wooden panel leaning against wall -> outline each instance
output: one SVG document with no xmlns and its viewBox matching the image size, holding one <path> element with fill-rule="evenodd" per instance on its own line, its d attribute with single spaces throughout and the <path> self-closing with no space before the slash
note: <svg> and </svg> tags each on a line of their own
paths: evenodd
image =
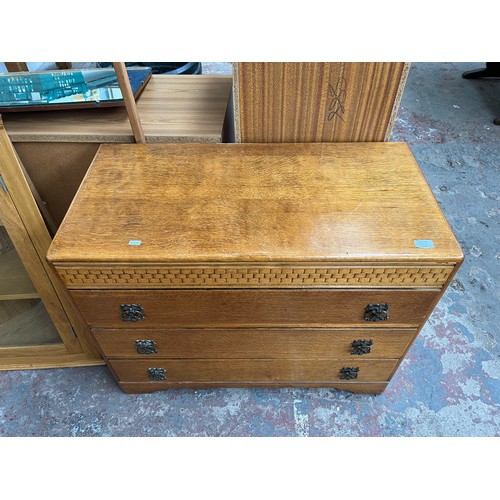
<svg viewBox="0 0 500 500">
<path fill-rule="evenodd" d="M 0 370 L 13 369 L 58 367 L 103 364 L 102 359 L 89 334 L 88 327 L 51 266 L 45 258 L 51 238 L 38 207 L 21 163 L 4 128 L 0 117 L 0 173 L 1 177 L 0 200 L 1 239 L 0 264 L 2 279 L 0 286 Z"/>
<path fill-rule="evenodd" d="M 233 64 L 233 83 L 235 130 L 235 142 L 265 143 L 272 142 L 377 142 L 389 140 L 409 69 L 409 64 L 400 62 L 366 63 L 313 63 L 285 62 L 267 63 L 245 62 Z"/>
</svg>

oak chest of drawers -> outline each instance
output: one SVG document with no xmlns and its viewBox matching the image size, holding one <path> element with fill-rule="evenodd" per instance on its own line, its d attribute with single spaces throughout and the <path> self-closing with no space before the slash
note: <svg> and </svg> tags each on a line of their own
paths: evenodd
<svg viewBox="0 0 500 500">
<path fill-rule="evenodd" d="M 326 144 L 238 144 L 102 145 L 98 152 L 52 244 L 47 256 L 82 312 L 111 371 L 125 392 L 143 392 L 178 387 L 292 386 L 331 387 L 357 392 L 382 393 L 461 263 L 463 254 L 408 146 L 403 143 Z"/>
</svg>

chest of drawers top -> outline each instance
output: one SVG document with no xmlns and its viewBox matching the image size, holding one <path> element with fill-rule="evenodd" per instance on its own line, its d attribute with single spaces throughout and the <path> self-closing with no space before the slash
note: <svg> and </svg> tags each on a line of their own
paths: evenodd
<svg viewBox="0 0 500 500">
<path fill-rule="evenodd" d="M 50 248 L 48 256 L 69 288 L 139 286 L 143 276 L 152 287 L 254 285 L 264 286 L 311 285 L 425 285 L 442 286 L 454 266 L 464 258 L 461 250 L 408 146 L 403 143 L 306 144 L 212 144 L 112 145 L 101 146 Z"/>
</svg>

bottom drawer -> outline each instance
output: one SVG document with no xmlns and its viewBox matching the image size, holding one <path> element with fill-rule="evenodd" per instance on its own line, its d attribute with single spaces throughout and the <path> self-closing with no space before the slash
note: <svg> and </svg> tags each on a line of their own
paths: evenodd
<svg viewBox="0 0 500 500">
<path fill-rule="evenodd" d="M 333 359 L 299 360 L 267 359 L 240 359 L 226 360 L 214 359 L 178 360 L 157 358 L 148 360 L 109 359 L 108 363 L 120 382 L 139 382 L 187 384 L 191 385 L 196 384 L 215 383 L 221 386 L 236 384 L 268 384 L 272 385 L 283 383 L 313 384 L 319 386 L 339 382 L 355 381 L 359 382 L 388 381 L 398 361 L 397 359 L 374 360 Z"/>
</svg>

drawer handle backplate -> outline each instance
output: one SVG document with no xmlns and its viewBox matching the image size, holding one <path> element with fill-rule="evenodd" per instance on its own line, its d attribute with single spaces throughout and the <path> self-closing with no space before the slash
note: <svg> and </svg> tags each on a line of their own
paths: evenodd
<svg viewBox="0 0 500 500">
<path fill-rule="evenodd" d="M 389 307 L 387 303 L 380 304 L 368 304 L 365 309 L 365 318 L 364 316 L 365 321 L 385 321 L 389 319 L 388 314 L 388 309 Z"/>
<path fill-rule="evenodd" d="M 119 306 L 121 313 L 121 317 L 122 321 L 131 321 L 133 322 L 142 321 L 145 319 L 143 307 L 139 304 L 123 304 Z"/>
<path fill-rule="evenodd" d="M 340 370 L 340 379 L 347 380 L 355 379 L 358 378 L 359 367 L 342 367 Z"/>
<path fill-rule="evenodd" d="M 140 339 L 142 340 L 135 340 L 136 349 L 139 354 L 146 354 L 144 355 L 154 354 L 158 353 L 157 345 L 155 341 L 151 340 L 146 340 Z"/>
<path fill-rule="evenodd" d="M 159 381 L 166 380 L 167 378 L 166 370 L 163 368 L 149 368 L 148 371 L 148 376 L 150 380 Z"/>
<path fill-rule="evenodd" d="M 371 351 L 371 346 L 373 345 L 373 341 L 371 340 L 353 340 L 351 346 L 352 344 L 352 347 L 351 354 L 356 355 L 360 355 L 369 354 Z"/>
</svg>

